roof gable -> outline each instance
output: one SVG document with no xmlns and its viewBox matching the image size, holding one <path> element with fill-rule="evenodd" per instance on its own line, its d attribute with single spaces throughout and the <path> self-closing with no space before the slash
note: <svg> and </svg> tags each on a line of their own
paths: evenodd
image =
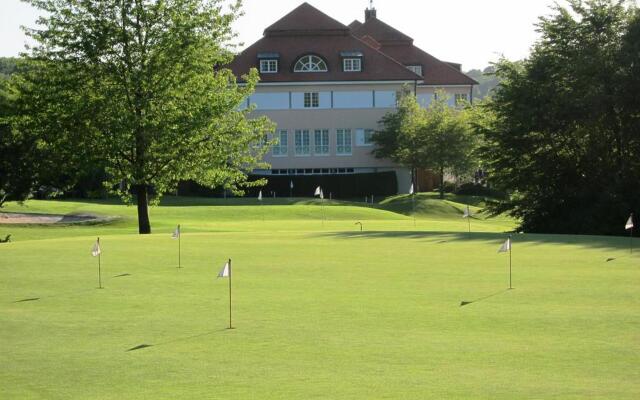
<svg viewBox="0 0 640 400">
<path fill-rule="evenodd" d="M 459 65 L 454 66 L 450 63 L 441 61 L 412 44 L 413 39 L 373 16 L 368 18 L 364 24 L 356 25 L 351 33 L 367 42 L 381 51 L 404 65 L 422 65 L 424 85 L 472 85 L 478 83 L 460 71 Z"/>
<path fill-rule="evenodd" d="M 264 30 L 264 36 L 310 35 L 319 35 L 323 34 L 332 35 L 349 35 L 349 27 L 332 18 L 309 4 L 305 2 Z"/>
<path fill-rule="evenodd" d="M 353 34 L 359 37 L 366 35 L 370 36 L 378 42 L 385 44 L 385 42 L 399 42 L 409 44 L 413 44 L 413 39 L 407 35 L 394 28 L 373 16 L 366 19 L 365 23 L 355 27 L 352 31 Z"/>
</svg>

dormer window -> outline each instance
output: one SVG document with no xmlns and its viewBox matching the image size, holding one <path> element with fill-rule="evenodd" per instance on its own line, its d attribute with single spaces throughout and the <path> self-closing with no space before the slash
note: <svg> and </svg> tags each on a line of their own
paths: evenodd
<svg viewBox="0 0 640 400">
<path fill-rule="evenodd" d="M 362 65 L 363 53 L 359 51 L 344 51 L 340 53 L 341 59 L 342 57 L 343 72 L 358 72 L 362 71 Z"/>
<path fill-rule="evenodd" d="M 422 65 L 407 65 L 406 67 L 410 70 L 416 74 L 420 76 L 424 76 L 423 75 Z"/>
<path fill-rule="evenodd" d="M 265 60 L 260 60 L 260 72 L 263 73 L 277 73 L 278 71 L 278 60 L 272 59 L 269 59 Z"/>
<path fill-rule="evenodd" d="M 361 70 L 361 59 L 359 58 L 347 58 L 343 59 L 343 70 L 346 72 L 360 72 Z"/>
<path fill-rule="evenodd" d="M 279 53 L 259 53 L 258 55 L 259 63 L 259 67 L 260 73 L 278 73 L 278 65 Z"/>
<path fill-rule="evenodd" d="M 294 67 L 294 72 L 327 72 L 328 70 L 326 62 L 321 58 L 317 56 L 313 55 L 306 55 L 299 58 Z"/>
</svg>

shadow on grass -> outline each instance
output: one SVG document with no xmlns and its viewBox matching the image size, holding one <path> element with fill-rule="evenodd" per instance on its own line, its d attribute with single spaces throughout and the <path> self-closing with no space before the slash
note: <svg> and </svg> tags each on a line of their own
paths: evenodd
<svg viewBox="0 0 640 400">
<path fill-rule="evenodd" d="M 512 289 L 507 288 L 507 289 L 502 290 L 483 297 L 468 301 L 463 300 L 462 302 L 461 300 L 460 307 L 461 307 L 475 303 L 494 297 L 512 290 Z"/>
<path fill-rule="evenodd" d="M 227 327 L 223 329 L 209 331 L 202 333 L 194 335 L 177 338 L 168 340 L 154 344 L 141 344 L 125 350 L 125 352 L 128 352 L 150 347 L 156 347 L 179 342 L 184 342 L 202 337 L 229 330 Z"/>
<path fill-rule="evenodd" d="M 38 297 L 26 298 L 19 300 L 11 302 L 13 303 L 17 303 L 34 301 L 44 299 L 54 298 L 61 297 L 71 297 L 84 294 L 89 292 L 93 292 L 95 290 L 105 289 L 104 285 L 101 289 L 96 287 L 87 289 L 83 289 L 79 290 L 59 293 L 43 296 Z M 128 273 L 125 273 L 111 277 L 114 278 L 128 276 L 132 275 Z"/>
<path fill-rule="evenodd" d="M 20 300 L 14 301 L 13 303 L 27 302 L 32 301 L 36 301 L 41 299 L 38 297 L 34 297 L 36 298 L 27 298 Z"/>
<path fill-rule="evenodd" d="M 477 232 L 423 231 L 354 231 L 329 232 L 312 234 L 317 236 L 347 239 L 377 239 L 382 238 L 395 239 L 407 239 L 431 241 L 438 241 L 435 243 L 455 243 L 455 241 L 495 243 L 497 248 L 510 234 L 509 233 Z M 548 234 L 521 234 L 511 233 L 515 254 L 518 244 L 535 245 L 559 244 L 564 245 L 572 245 L 585 248 L 615 250 L 629 250 L 629 238 L 624 236 L 603 236 Z M 634 248 L 640 248 L 640 240 L 634 237 Z M 634 252 L 633 257 L 637 257 Z"/>
</svg>

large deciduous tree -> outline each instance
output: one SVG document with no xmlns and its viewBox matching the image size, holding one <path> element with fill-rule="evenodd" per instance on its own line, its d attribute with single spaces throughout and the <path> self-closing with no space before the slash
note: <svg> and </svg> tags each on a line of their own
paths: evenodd
<svg viewBox="0 0 640 400">
<path fill-rule="evenodd" d="M 509 201 L 493 204 L 493 212 L 507 212 L 522 220 L 522 230 L 534 232 L 584 233 L 619 234 L 630 212 L 640 208 L 640 104 L 638 93 L 640 89 L 640 21 L 638 10 L 624 1 L 600 0 L 579 1 L 571 0 L 569 9 L 556 6 L 551 16 L 541 18 L 538 27 L 542 38 L 535 44 L 529 59 L 516 63 L 503 60 L 497 64 L 497 73 L 502 82 L 489 106 L 494 117 L 491 123 L 482 127 L 486 141 L 483 151 L 493 184 L 512 193 Z"/>
<path fill-rule="evenodd" d="M 258 166 L 267 146 L 254 146 L 273 125 L 265 118 L 249 119 L 246 111 L 237 108 L 252 91 L 259 77 L 254 69 L 246 78 L 246 85 L 237 85 L 235 76 L 225 67 L 233 57 L 231 24 L 240 14 L 240 1 L 224 12 L 222 0 L 24 0 L 43 11 L 37 28 L 26 31 L 37 42 L 28 55 L 30 67 L 21 89 L 25 97 L 22 125 L 65 156 L 70 165 L 77 165 L 80 159 L 93 159 L 105 165 L 109 177 L 105 185 L 130 202 L 132 192 L 137 200 L 139 233 L 151 233 L 148 206 L 151 190 L 156 200 L 182 180 L 192 180 L 209 187 L 220 185 L 235 191 L 253 183 L 247 181 L 247 172 Z"/>
<path fill-rule="evenodd" d="M 381 121 L 382 129 L 375 133 L 373 139 L 377 146 L 373 153 L 378 157 L 390 159 L 413 170 L 417 168 L 427 169 L 435 171 L 440 174 L 440 197 L 444 199 L 444 179 L 445 173 L 460 175 L 470 170 L 473 166 L 476 141 L 472 135 L 466 111 L 461 108 L 456 108 L 448 106 L 448 99 L 444 92 L 438 91 L 436 97 L 426 109 L 420 106 L 412 93 L 406 92 L 401 94 L 396 112 L 386 114 Z"/>
<path fill-rule="evenodd" d="M 16 101 L 18 94 L 8 80 L 0 77 L 0 208 L 7 200 L 25 200 L 31 193 L 35 185 L 36 170 L 35 166 L 38 158 L 35 154 L 35 144 L 33 140 L 15 129 L 12 123 L 12 119 L 15 115 Z"/>
</svg>

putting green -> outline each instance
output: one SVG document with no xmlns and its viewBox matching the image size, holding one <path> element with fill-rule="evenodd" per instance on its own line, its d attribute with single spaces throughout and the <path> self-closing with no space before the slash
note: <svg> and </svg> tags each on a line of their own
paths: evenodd
<svg viewBox="0 0 640 400">
<path fill-rule="evenodd" d="M 505 290 L 508 285 L 508 255 L 495 253 L 514 223 L 506 218 L 493 220 L 473 219 L 469 233 L 456 197 L 442 203 L 429 194 L 419 198 L 415 226 L 403 198 L 389 200 L 370 208 L 350 202 L 320 206 L 309 201 L 277 201 L 261 206 L 241 201 L 167 199 L 167 206 L 152 209 L 153 235 L 135 235 L 135 209 L 114 204 L 71 202 L 28 202 L 25 207 L 11 204 L 7 210 L 23 212 L 87 212 L 124 217 L 108 225 L 0 227 L 0 236 L 11 232 L 15 241 L 0 245 L 0 398 L 9 399 L 345 398 L 496 399 L 634 399 L 640 397 L 640 313 L 640 254 L 629 255 L 628 238 L 515 234 L 513 241 L 513 290 Z M 228 329 L 228 280 L 215 278 L 227 258 L 233 258 L 233 331 Z M 96 260 L 89 253 L 97 235 L 101 235 L 103 290 L 98 290 Z M 175 223 L 182 223 L 182 269 L 177 269 L 177 243 L 169 237 Z"/>
</svg>

